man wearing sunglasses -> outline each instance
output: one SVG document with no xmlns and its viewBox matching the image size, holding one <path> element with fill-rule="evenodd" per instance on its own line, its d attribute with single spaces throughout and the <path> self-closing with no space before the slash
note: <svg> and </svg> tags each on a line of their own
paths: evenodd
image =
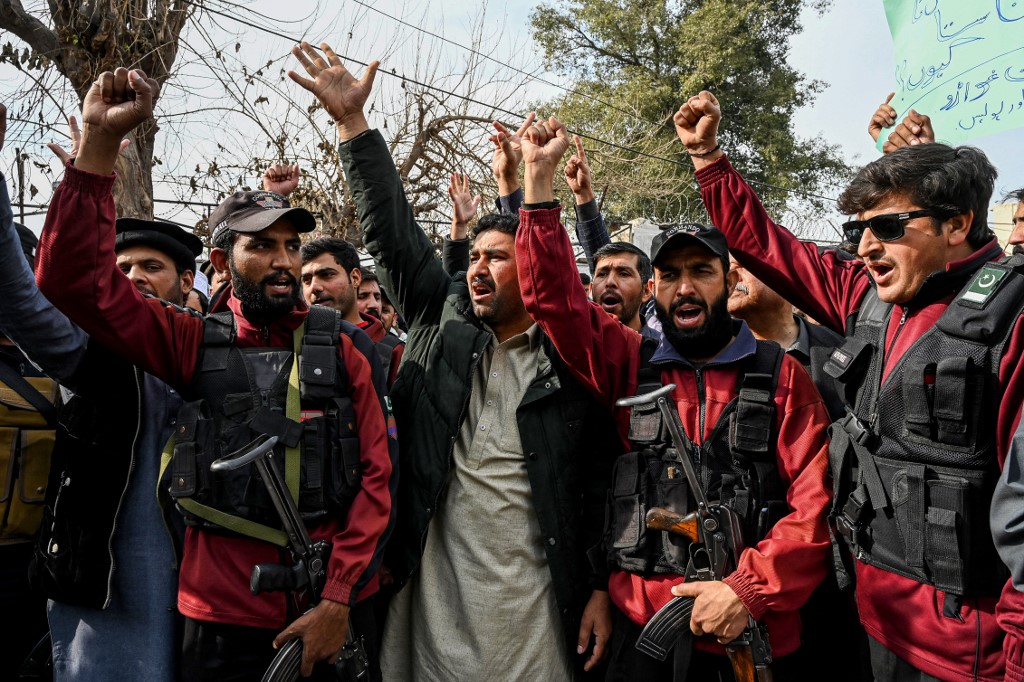
<svg viewBox="0 0 1024 682">
<path fill-rule="evenodd" d="M 857 216 L 843 226 L 847 237 L 858 245 L 857 260 L 845 261 L 802 241 L 769 219 L 757 195 L 732 167 L 717 143 L 721 109 L 713 94 L 703 92 L 684 103 L 674 117 L 677 133 L 693 160 L 707 210 L 742 265 L 813 318 L 848 337 L 827 362 L 827 371 L 843 384 L 849 412 L 832 426 L 830 456 L 836 489 L 831 518 L 841 556 L 856 558 L 836 567 L 841 581 L 855 576 L 860 617 L 869 637 L 871 664 L 875 681 L 1024 679 L 1024 597 L 1007 582 L 1008 571 L 995 553 L 987 519 L 992 493 L 1024 403 L 1024 325 L 1018 324 L 1024 304 L 1024 277 L 998 262 L 1003 252 L 985 220 L 997 172 L 978 149 L 927 143 L 902 147 L 865 166 L 839 198 L 840 210 Z M 837 643 L 837 661 L 844 661 L 842 643 Z"/>
</svg>

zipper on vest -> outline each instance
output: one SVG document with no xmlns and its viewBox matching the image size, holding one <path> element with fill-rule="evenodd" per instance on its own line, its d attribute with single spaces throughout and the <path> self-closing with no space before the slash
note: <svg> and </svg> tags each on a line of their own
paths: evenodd
<svg viewBox="0 0 1024 682">
<path fill-rule="evenodd" d="M 891 354 L 904 328 L 908 315 L 908 307 L 903 307 L 901 317 L 896 331 L 891 341 L 883 354 L 879 378 L 879 386 L 878 390 L 880 393 L 882 381 L 881 377 L 885 375 L 887 365 Z M 870 417 L 870 421 L 869 425 L 872 431 L 874 431 L 878 421 L 877 400 L 876 396 L 874 409 Z"/>
<path fill-rule="evenodd" d="M 271 335 L 269 326 L 264 326 L 263 331 L 264 341 L 266 345 L 270 346 L 270 337 Z"/>
<path fill-rule="evenodd" d="M 697 435 L 697 439 L 693 439 L 695 444 L 700 442 L 693 450 L 693 457 L 697 459 L 693 463 L 695 470 L 701 473 L 702 482 L 705 491 L 707 490 L 711 474 L 707 467 L 701 467 L 701 454 L 705 445 L 705 434 L 706 390 L 702 368 L 695 368 L 695 372 L 698 392 L 699 418 L 699 432 Z"/>
</svg>

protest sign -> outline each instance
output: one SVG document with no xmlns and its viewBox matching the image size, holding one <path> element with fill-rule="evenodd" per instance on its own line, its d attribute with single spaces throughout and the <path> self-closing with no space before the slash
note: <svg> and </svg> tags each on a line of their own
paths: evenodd
<svg viewBox="0 0 1024 682">
<path fill-rule="evenodd" d="M 895 50 L 896 97 L 890 102 L 901 119 L 910 108 L 931 117 L 937 140 L 951 144 L 958 144 L 974 138 L 1024 126 L 1024 0 L 883 0 Z M 879 150 L 892 129 L 883 132 L 878 141 Z"/>
</svg>

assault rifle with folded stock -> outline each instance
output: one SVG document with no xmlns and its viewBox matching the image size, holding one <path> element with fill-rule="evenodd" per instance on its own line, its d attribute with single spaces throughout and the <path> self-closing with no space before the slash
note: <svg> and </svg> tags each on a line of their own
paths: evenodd
<svg viewBox="0 0 1024 682">
<path fill-rule="evenodd" d="M 264 483 L 274 506 L 280 517 L 294 561 L 291 567 L 278 564 L 261 564 L 254 566 L 250 581 L 250 588 L 253 594 L 270 591 L 310 592 L 309 606 L 310 610 L 319 602 L 326 579 L 326 570 L 331 551 L 330 543 L 323 540 L 313 542 L 306 529 L 299 512 L 277 467 L 273 462 L 273 449 L 279 439 L 275 436 L 261 436 L 246 446 L 211 463 L 211 471 L 231 471 L 253 463 Z M 369 679 L 367 659 L 362 638 L 354 636 L 350 622 L 347 641 L 334 665 L 337 678 L 347 682 L 363 681 Z M 302 655 L 302 638 L 291 640 L 279 650 L 262 678 L 262 682 L 293 682 L 299 678 Z"/>
<path fill-rule="evenodd" d="M 645 519 L 648 528 L 681 535 L 691 540 L 690 559 L 685 577 L 687 581 L 719 581 L 735 570 L 738 558 L 744 547 L 741 518 L 728 507 L 709 504 L 693 464 L 693 443 L 685 434 L 677 410 L 667 401 L 676 385 L 670 384 L 649 393 L 617 400 L 616 405 L 622 407 L 656 404 L 668 429 L 677 457 L 696 503 L 696 511 L 683 515 L 659 507 L 649 508 Z M 770 647 L 766 628 L 750 617 L 748 625 L 739 637 L 725 645 L 737 682 L 772 682 Z M 653 616 L 642 631 L 636 645 L 637 649 L 659 660 L 665 660 L 680 633 L 689 627 L 694 601 L 693 597 L 674 597 Z"/>
</svg>

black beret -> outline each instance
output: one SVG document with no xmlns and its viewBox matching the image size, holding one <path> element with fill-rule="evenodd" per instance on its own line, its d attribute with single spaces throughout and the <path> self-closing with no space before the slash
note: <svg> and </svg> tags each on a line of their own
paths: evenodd
<svg viewBox="0 0 1024 682">
<path fill-rule="evenodd" d="M 171 258 L 180 269 L 196 272 L 196 257 L 202 253 L 203 245 L 198 237 L 171 223 L 130 218 L 120 218 L 116 220 L 114 253 L 116 253 L 127 247 L 141 245 L 157 249 Z"/>
</svg>

